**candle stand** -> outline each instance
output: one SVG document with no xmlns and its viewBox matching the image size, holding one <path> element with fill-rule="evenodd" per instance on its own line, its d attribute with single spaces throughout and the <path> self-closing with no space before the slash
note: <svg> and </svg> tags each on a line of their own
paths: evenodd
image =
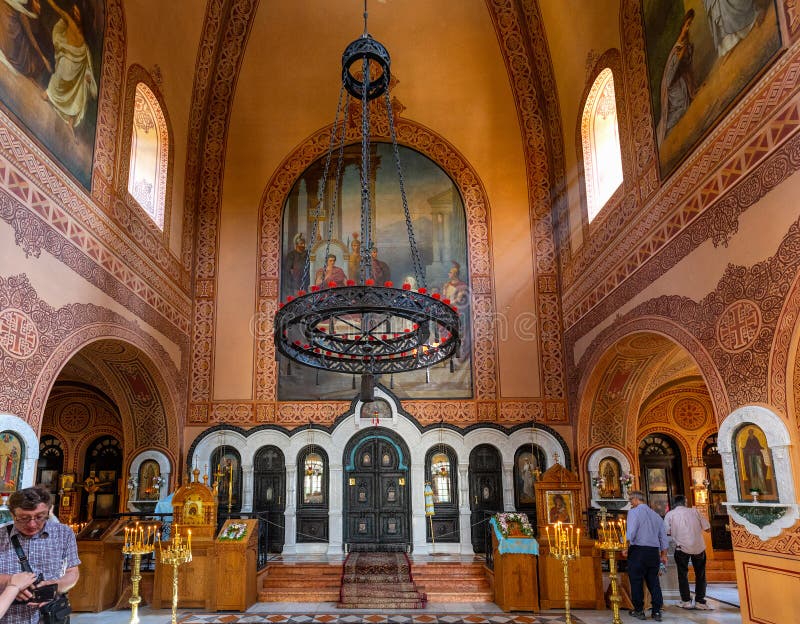
<svg viewBox="0 0 800 624">
<path fill-rule="evenodd" d="M 123 554 L 131 556 L 131 579 L 132 587 L 130 600 L 131 610 L 130 624 L 138 624 L 140 620 L 138 616 L 138 607 L 141 601 L 141 597 L 139 593 L 139 585 L 141 578 L 141 560 L 143 555 L 154 553 L 155 542 L 157 535 L 155 526 L 141 527 L 136 523 L 135 527 L 125 528 L 124 537 Z"/>
<path fill-rule="evenodd" d="M 159 551 L 161 564 L 172 567 L 172 605 L 171 624 L 177 624 L 178 589 L 178 570 L 181 565 L 192 561 L 191 542 L 191 529 L 187 533 L 186 539 L 181 536 L 179 527 L 175 525 L 173 534 L 166 547 L 162 547 L 159 540 Z"/>
<path fill-rule="evenodd" d="M 549 549 L 549 556 L 563 563 L 564 592 L 565 608 L 565 624 L 572 624 L 570 606 L 569 562 L 580 557 L 580 529 L 575 530 L 573 525 L 563 525 L 560 521 L 554 525 L 554 536 L 552 540 L 549 531 L 550 526 L 546 527 Z"/>
<path fill-rule="evenodd" d="M 599 539 L 595 543 L 596 548 L 607 553 L 609 564 L 609 576 L 611 593 L 610 600 L 613 615 L 612 624 L 623 624 L 620 615 L 620 607 L 621 599 L 617 571 L 617 554 L 625 549 L 626 537 L 626 524 L 624 519 L 613 522 L 607 522 L 605 510 L 600 514 L 601 522 L 598 532 Z"/>
</svg>

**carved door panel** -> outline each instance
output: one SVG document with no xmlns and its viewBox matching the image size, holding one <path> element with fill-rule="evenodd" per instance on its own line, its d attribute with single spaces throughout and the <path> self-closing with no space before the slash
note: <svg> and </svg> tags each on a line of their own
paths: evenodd
<svg viewBox="0 0 800 624">
<path fill-rule="evenodd" d="M 353 457 L 353 470 L 346 470 L 345 479 L 347 509 L 345 515 L 345 542 L 352 545 L 375 544 L 404 544 L 410 542 L 409 508 L 407 494 L 406 477 L 407 469 L 402 467 L 397 447 L 387 440 L 376 437 L 364 440 L 355 449 Z"/>
<path fill-rule="evenodd" d="M 485 552 L 485 538 L 487 523 L 491 514 L 503 511 L 503 494 L 501 462 L 499 452 L 493 447 L 489 445 L 480 445 L 474 449 L 470 455 L 469 478 L 471 517 L 471 537 L 474 553 Z"/>
<path fill-rule="evenodd" d="M 275 447 L 266 447 L 258 450 L 254 462 L 254 511 L 261 513 L 263 520 L 267 522 L 267 546 L 269 552 L 282 552 L 285 536 L 285 501 L 286 480 L 283 454 Z"/>
</svg>

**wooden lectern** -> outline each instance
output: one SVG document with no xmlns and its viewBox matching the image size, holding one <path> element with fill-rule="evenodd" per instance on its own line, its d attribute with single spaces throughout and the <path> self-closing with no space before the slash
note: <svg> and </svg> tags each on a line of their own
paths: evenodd
<svg viewBox="0 0 800 624">
<path fill-rule="evenodd" d="M 237 520 L 227 520 L 220 531 L 216 541 L 217 562 L 216 567 L 217 580 L 216 585 L 216 611 L 238 611 L 243 612 L 257 601 L 257 567 L 258 521 L 254 519 L 239 519 Z"/>
<path fill-rule="evenodd" d="M 500 532 L 496 521 L 493 517 L 490 522 L 492 529 L 493 559 L 494 567 L 494 602 L 504 611 L 539 611 L 538 579 L 537 575 L 536 554 L 539 546 L 534 538 L 504 537 Z"/>
<path fill-rule="evenodd" d="M 539 587 L 539 598 L 541 609 L 561 609 L 565 607 L 563 572 L 563 564 L 549 556 L 549 547 L 547 539 L 547 527 L 553 536 L 553 525 L 557 522 L 581 528 L 583 534 L 587 530 L 582 521 L 583 508 L 582 485 L 575 473 L 557 463 L 545 472 L 535 484 L 540 551 L 538 561 Z M 594 548 L 594 540 L 582 538 L 580 544 L 580 557 L 570 562 L 570 603 L 572 608 L 605 609 L 601 564 L 601 553 Z"/>
<path fill-rule="evenodd" d="M 121 589 L 122 563 L 122 539 L 115 538 L 120 527 L 125 525 L 126 520 L 122 519 L 115 520 L 107 518 L 93 520 L 76 535 L 79 557 L 81 561 L 79 582 L 68 593 L 73 612 L 99 612 L 114 607 Z"/>
</svg>

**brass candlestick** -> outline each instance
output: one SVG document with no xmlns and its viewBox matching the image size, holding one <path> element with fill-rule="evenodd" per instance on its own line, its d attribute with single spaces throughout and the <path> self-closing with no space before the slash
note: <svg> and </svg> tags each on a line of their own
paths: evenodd
<svg viewBox="0 0 800 624">
<path fill-rule="evenodd" d="M 560 521 L 554 525 L 554 536 L 552 540 L 549 531 L 550 526 L 546 527 L 546 531 L 548 539 L 549 555 L 557 560 L 562 561 L 563 565 L 564 588 L 565 604 L 565 624 L 572 624 L 570 608 L 569 562 L 580 557 L 580 528 L 575 530 L 573 525 L 563 525 Z"/>
<path fill-rule="evenodd" d="M 124 544 L 122 550 L 123 554 L 132 556 L 131 571 L 132 593 L 130 600 L 131 612 L 130 624 L 138 624 L 140 620 L 138 616 L 138 607 L 141 601 L 139 593 L 139 585 L 141 578 L 141 560 L 143 555 L 153 553 L 157 535 L 155 526 L 141 527 L 137 524 L 133 527 L 126 527 L 124 533 Z"/>
<path fill-rule="evenodd" d="M 167 546 L 163 548 L 159 539 L 159 546 L 160 562 L 164 565 L 171 566 L 173 570 L 172 579 L 172 615 L 171 624 L 177 624 L 178 588 L 178 570 L 181 565 L 192 561 L 191 542 L 191 530 L 187 530 L 187 536 L 185 539 L 181 536 L 179 527 L 175 525 L 174 532 Z"/>
<path fill-rule="evenodd" d="M 600 550 L 607 552 L 609 563 L 609 574 L 611 593 L 610 599 L 613 616 L 612 624 L 623 624 L 619 614 L 621 599 L 619 589 L 616 558 L 618 553 L 625 549 L 626 535 L 626 524 L 624 519 L 613 522 L 607 522 L 604 508 L 600 515 L 601 519 L 601 524 L 598 530 L 599 539 L 594 544 Z"/>
</svg>

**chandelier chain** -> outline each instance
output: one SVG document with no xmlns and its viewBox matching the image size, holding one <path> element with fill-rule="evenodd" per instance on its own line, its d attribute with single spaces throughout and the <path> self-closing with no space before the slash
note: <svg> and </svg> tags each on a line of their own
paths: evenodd
<svg viewBox="0 0 800 624">
<path fill-rule="evenodd" d="M 310 283 L 310 266 L 311 250 L 318 236 L 318 227 L 320 212 L 322 208 L 329 170 L 338 132 L 339 122 L 345 92 L 345 87 L 342 83 L 338 100 L 336 116 L 331 132 L 320 186 L 318 191 L 317 202 L 313 212 L 312 221 L 311 239 L 306 250 L 303 274 L 300 284 L 306 284 Z M 344 137 L 344 116 L 342 119 L 342 137 Z"/>
<path fill-rule="evenodd" d="M 386 95 L 386 102 L 389 126 L 395 164 L 397 170 L 402 203 L 403 207 L 406 226 L 409 239 L 411 258 L 414 274 L 419 286 L 427 289 L 427 286 L 418 249 L 414 235 L 412 222 L 405 190 L 405 182 L 400 160 L 393 114 L 389 90 L 387 88 Z"/>
<path fill-rule="evenodd" d="M 342 112 L 342 118 L 340 126 L 341 136 L 337 157 L 337 168 L 335 176 L 336 181 L 341 179 L 344 162 L 344 150 L 346 138 L 346 114 L 349 109 L 350 99 L 350 95 L 347 94 L 344 108 Z M 325 252 L 323 260 L 323 266 L 327 261 L 328 256 L 330 253 L 330 247 L 333 235 L 334 216 L 336 213 L 338 193 L 338 184 L 332 195 L 332 202 L 330 211 L 328 215 L 328 222 Z M 320 190 L 326 193 L 327 180 L 323 180 L 324 187 Z M 337 122 L 338 120 L 338 111 L 337 113 Z"/>
<path fill-rule="evenodd" d="M 370 147 L 369 141 L 370 119 L 369 103 L 367 95 L 369 91 L 370 81 L 370 62 L 368 57 L 364 55 L 362 63 L 363 78 L 362 95 L 362 114 L 361 169 L 360 173 L 361 181 L 361 238 L 362 242 L 361 255 L 361 269 L 364 273 L 364 279 L 372 278 L 372 265 L 370 251 L 372 246 L 371 225 L 371 209 L 369 183 L 369 178 L 371 170 Z"/>
</svg>

